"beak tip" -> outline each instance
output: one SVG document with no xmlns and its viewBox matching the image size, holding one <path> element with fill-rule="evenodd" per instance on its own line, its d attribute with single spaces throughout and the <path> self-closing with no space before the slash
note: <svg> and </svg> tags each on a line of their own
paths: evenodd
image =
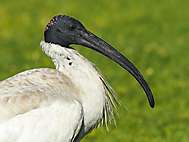
<svg viewBox="0 0 189 142">
<path fill-rule="evenodd" d="M 149 99 L 149 103 L 151 108 L 154 108 L 155 106 L 155 102 L 153 97 Z"/>
<path fill-rule="evenodd" d="M 153 102 L 154 103 L 150 103 L 151 108 L 154 108 L 155 107 L 155 103 Z"/>
</svg>

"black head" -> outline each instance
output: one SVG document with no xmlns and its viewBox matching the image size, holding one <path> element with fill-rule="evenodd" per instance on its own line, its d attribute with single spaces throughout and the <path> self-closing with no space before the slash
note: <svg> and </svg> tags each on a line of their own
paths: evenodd
<svg viewBox="0 0 189 142">
<path fill-rule="evenodd" d="M 71 44 L 77 44 L 77 42 L 79 39 L 82 33 L 86 31 L 86 30 L 82 24 L 77 20 L 71 17 L 63 15 L 60 15 L 53 17 L 50 22 L 46 26 L 44 34 L 45 42 L 49 42 L 51 43 L 58 44 L 64 47 L 68 47 Z"/>
<path fill-rule="evenodd" d="M 53 18 L 48 24 L 46 27 L 44 34 L 45 38 L 45 42 L 57 44 L 61 45 L 63 47 L 69 47 L 70 44 L 75 44 L 82 45 L 86 47 L 90 48 L 99 52 L 111 59 L 117 63 L 122 67 L 127 70 L 130 74 L 134 76 L 134 77 L 139 83 L 142 87 L 146 94 L 151 107 L 154 107 L 155 104 L 152 92 L 149 86 L 145 80 L 144 79 L 142 75 L 134 65 L 131 61 L 128 60 L 125 56 L 120 53 L 114 48 L 103 40 L 90 32 L 87 30 L 85 28 L 79 21 L 73 18 L 72 17 L 59 15 L 54 17 Z"/>
</svg>

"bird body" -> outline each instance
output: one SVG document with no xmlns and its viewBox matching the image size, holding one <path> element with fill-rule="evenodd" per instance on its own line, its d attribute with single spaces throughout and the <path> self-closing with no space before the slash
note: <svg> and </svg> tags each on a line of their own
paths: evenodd
<svg viewBox="0 0 189 142">
<path fill-rule="evenodd" d="M 80 137 L 92 129 L 102 121 L 104 111 L 107 101 L 111 101 L 107 99 L 105 87 L 102 81 L 102 77 L 91 63 L 77 52 L 74 49 L 60 48 L 59 45 L 51 44 L 42 41 L 41 46 L 44 52 L 53 59 L 56 69 L 45 68 L 29 70 L 18 74 L 6 80 L 0 82 L 0 105 L 1 103 L 0 112 L 0 142 L 21 142 L 38 141 L 43 142 L 50 141 L 63 142 L 74 140 L 80 131 L 81 132 Z M 9 139 L 13 134 L 15 141 L 9 140 Z M 44 132 L 46 139 L 39 132 Z M 51 123 L 53 127 L 46 127 Z M 53 131 L 57 131 L 57 134 L 51 133 Z M 29 137 L 23 139 L 22 135 Z M 73 125 L 74 121 L 76 125 Z"/>
<path fill-rule="evenodd" d="M 56 69 L 42 68 L 25 71 L 0 82 L 0 142 L 78 142 L 89 132 L 95 128 L 104 124 L 107 126 L 108 123 L 114 122 L 114 111 L 117 107 L 117 100 L 114 92 L 93 64 L 81 55 L 74 49 L 69 46 L 72 44 L 76 44 L 85 46 L 101 53 L 114 61 L 133 75 L 145 91 L 151 107 L 154 107 L 154 99 L 150 88 L 138 70 L 129 60 L 110 45 L 87 30 L 85 28 L 78 20 L 68 16 L 59 15 L 54 17 L 46 26 L 44 34 L 44 41 L 42 41 L 40 45 L 45 54 L 52 59 L 55 65 Z"/>
</svg>

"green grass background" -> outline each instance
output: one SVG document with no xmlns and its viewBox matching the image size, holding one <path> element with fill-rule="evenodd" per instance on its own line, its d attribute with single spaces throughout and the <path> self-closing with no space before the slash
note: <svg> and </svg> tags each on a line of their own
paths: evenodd
<svg viewBox="0 0 189 142">
<path fill-rule="evenodd" d="M 97 129 L 84 138 L 83 142 L 189 142 L 189 7 L 189 0 L 119 0 L 115 1 L 105 0 L 46 0 L 42 1 L 38 0 L 6 0 L 0 0 L 0 79 L 2 80 L 17 73 L 28 69 L 42 67 L 53 67 L 51 61 L 44 55 L 39 47 L 39 43 L 43 38 L 43 30 L 47 22 L 56 14 L 65 14 L 73 16 L 81 20 L 84 24 L 90 30 L 110 43 L 135 63 L 151 86 L 155 95 L 156 105 L 155 109 L 150 109 L 143 91 L 134 79 L 125 71 L 117 65 L 106 58 L 90 50 L 75 46 L 78 50 L 98 66 L 119 95 L 119 99 L 122 105 L 119 110 L 119 116 L 117 119 L 117 128 L 111 127 L 110 132 L 106 132 L 104 128 Z"/>
</svg>

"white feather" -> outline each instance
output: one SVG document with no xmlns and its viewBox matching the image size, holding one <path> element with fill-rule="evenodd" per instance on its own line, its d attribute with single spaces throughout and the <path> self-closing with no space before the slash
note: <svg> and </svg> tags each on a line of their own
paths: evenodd
<svg viewBox="0 0 189 142">
<path fill-rule="evenodd" d="M 0 142 L 31 142 L 35 141 L 42 142 L 74 142 L 78 141 L 86 134 L 102 121 L 107 121 L 111 118 L 105 118 L 107 115 L 113 117 L 114 98 L 110 89 L 107 88 L 107 85 L 94 66 L 86 59 L 73 49 L 65 48 L 55 44 L 51 44 L 43 41 L 41 43 L 42 50 L 53 60 L 57 70 L 45 68 L 29 70 L 18 74 L 5 80 L 0 82 Z"/>
</svg>

